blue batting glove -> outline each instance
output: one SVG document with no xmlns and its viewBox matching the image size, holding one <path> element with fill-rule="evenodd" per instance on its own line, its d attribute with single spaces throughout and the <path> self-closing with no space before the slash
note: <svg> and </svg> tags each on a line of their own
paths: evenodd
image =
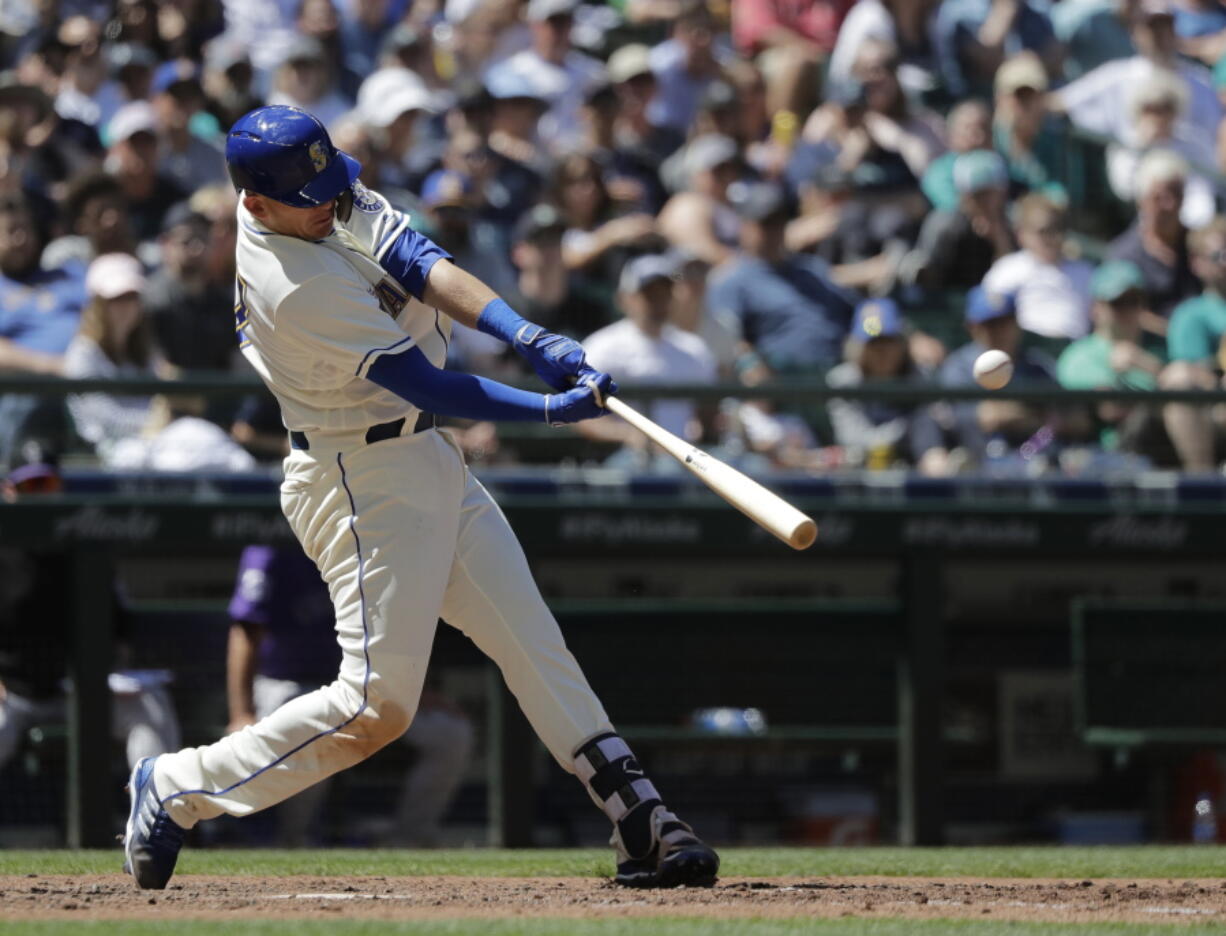
<svg viewBox="0 0 1226 936">
<path fill-rule="evenodd" d="M 555 390 L 566 391 L 577 382 L 582 383 L 588 379 L 598 377 L 599 373 L 587 363 L 582 347 L 572 339 L 547 331 L 539 326 L 527 324 L 515 334 L 513 345 L 516 351 L 527 360 L 540 379 Z"/>
<path fill-rule="evenodd" d="M 586 378 L 585 382 L 563 393 L 546 395 L 546 420 L 550 425 L 559 426 L 599 417 L 605 415 L 604 400 L 609 394 L 616 394 L 618 387 L 609 374 L 591 371 L 592 376 Z"/>
</svg>

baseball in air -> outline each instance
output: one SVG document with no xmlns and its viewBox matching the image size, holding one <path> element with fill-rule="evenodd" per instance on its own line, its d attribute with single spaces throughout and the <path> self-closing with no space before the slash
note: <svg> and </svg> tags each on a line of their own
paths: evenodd
<svg viewBox="0 0 1226 936">
<path fill-rule="evenodd" d="M 973 374 L 979 385 L 986 389 L 995 390 L 1003 388 L 1010 380 L 1013 374 L 1014 366 L 1010 356 L 1004 351 L 993 349 L 984 352 L 975 361 L 973 367 Z"/>
</svg>

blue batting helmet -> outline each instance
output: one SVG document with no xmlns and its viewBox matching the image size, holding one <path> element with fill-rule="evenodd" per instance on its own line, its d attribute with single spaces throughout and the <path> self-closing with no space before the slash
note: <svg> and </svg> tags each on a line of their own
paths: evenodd
<svg viewBox="0 0 1226 936">
<path fill-rule="evenodd" d="M 259 194 L 294 207 L 313 207 L 331 202 L 349 188 L 360 173 L 361 164 L 351 156 L 336 149 L 323 125 L 316 117 L 296 107 L 274 105 L 257 108 L 237 120 L 227 135 L 225 155 L 230 176 L 237 189 Z"/>
</svg>

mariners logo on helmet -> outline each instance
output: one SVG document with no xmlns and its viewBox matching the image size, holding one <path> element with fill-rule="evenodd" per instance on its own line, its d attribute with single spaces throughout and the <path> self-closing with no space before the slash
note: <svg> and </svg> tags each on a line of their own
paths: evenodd
<svg viewBox="0 0 1226 936">
<path fill-rule="evenodd" d="M 355 180 L 351 187 L 353 195 L 353 203 L 355 207 L 364 212 L 373 213 L 380 211 L 382 206 L 380 199 L 360 182 Z"/>
<path fill-rule="evenodd" d="M 321 142 L 316 141 L 311 144 L 308 151 L 311 161 L 317 172 L 321 172 L 327 167 L 328 161 L 328 157 L 323 145 Z"/>
</svg>

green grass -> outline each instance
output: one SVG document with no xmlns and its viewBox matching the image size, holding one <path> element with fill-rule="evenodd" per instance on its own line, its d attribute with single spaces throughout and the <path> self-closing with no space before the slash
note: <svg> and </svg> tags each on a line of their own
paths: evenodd
<svg viewBox="0 0 1226 936">
<path fill-rule="evenodd" d="M 262 921 L 248 919 L 232 922 L 175 920 L 174 936 L 265 936 L 291 933 L 295 936 L 373 936 L 385 934 L 411 934 L 415 936 L 654 936 L 801 936 L 939 936 L 945 934 L 972 936 L 1206 936 L 1223 933 L 1220 925 L 1054 924 L 991 922 L 972 920 L 902 920 L 890 919 L 768 920 L 738 919 L 730 920 L 642 917 L 600 920 L 545 918 L 514 920 L 452 920 L 397 922 L 332 918 L 326 920 Z M 62 923 L 50 921 L 0 925 L 0 933 L 19 933 L 40 936 L 63 933 L 104 934 L 108 936 L 163 936 L 167 930 L 166 921 L 75 921 Z"/>
<path fill-rule="evenodd" d="M 876 847 L 841 849 L 795 848 L 732 848 L 723 850 L 723 874 L 730 876 L 818 876 L 841 875 L 1035 877 L 1078 878 L 1167 878 L 1226 877 L 1226 846 L 1053 847 L 917 848 Z M 430 851 L 322 850 L 285 851 L 188 849 L 180 859 L 178 874 L 241 875 L 367 875 L 412 876 L 442 874 L 484 876 L 609 876 L 612 871 L 612 852 L 606 849 L 522 850 L 467 849 Z M 0 851 L 0 874 L 118 874 L 122 854 L 117 849 L 104 851 Z"/>
</svg>

